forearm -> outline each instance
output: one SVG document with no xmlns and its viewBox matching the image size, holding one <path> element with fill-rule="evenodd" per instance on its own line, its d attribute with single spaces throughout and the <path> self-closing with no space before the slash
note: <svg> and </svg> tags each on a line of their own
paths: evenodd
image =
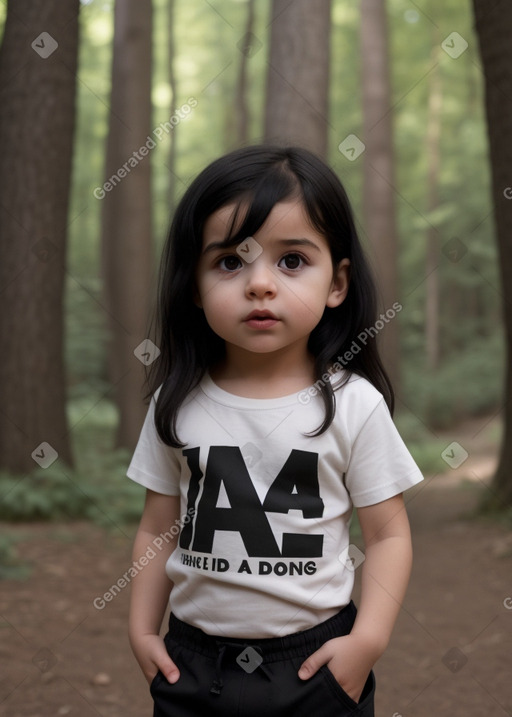
<svg viewBox="0 0 512 717">
<path fill-rule="evenodd" d="M 138 636 L 146 634 L 158 634 L 167 605 L 172 583 L 167 576 L 165 570 L 166 563 L 175 546 L 170 543 L 163 549 L 154 548 L 155 540 L 158 536 L 148 531 L 139 528 L 134 542 L 133 553 L 133 562 L 140 565 L 141 557 L 146 555 L 149 547 L 156 555 L 147 562 L 132 580 L 129 622 L 129 633 L 132 640 Z"/>
<path fill-rule="evenodd" d="M 133 561 L 135 566 L 140 566 L 132 580 L 129 622 L 129 640 L 135 656 L 147 680 L 150 683 L 159 669 L 171 683 L 179 678 L 179 671 L 168 654 L 164 643 L 159 634 L 163 617 L 167 606 L 172 584 L 166 574 L 166 562 L 177 545 L 179 531 L 172 530 L 179 522 L 180 501 L 179 496 L 166 496 L 147 489 L 144 510 L 134 543 L 133 552 Z"/>
<path fill-rule="evenodd" d="M 378 656 L 386 649 L 406 592 L 412 565 L 412 547 L 408 531 L 403 535 L 390 536 L 372 543 L 367 547 L 362 572 L 361 595 L 356 619 L 351 634 L 359 636 L 373 646 Z"/>
<path fill-rule="evenodd" d="M 362 588 L 357 615 L 350 634 L 329 640 L 303 663 L 298 674 L 301 679 L 308 679 L 325 663 L 347 693 L 355 701 L 359 700 L 370 671 L 387 646 L 406 591 L 412 564 L 412 549 L 409 525 L 402 496 L 398 495 L 385 501 L 357 509 L 365 546 L 365 558 L 362 568 Z"/>
</svg>

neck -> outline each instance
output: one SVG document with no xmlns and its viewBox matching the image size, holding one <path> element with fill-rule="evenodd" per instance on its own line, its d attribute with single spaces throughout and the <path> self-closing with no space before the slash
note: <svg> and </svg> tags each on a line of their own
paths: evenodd
<svg viewBox="0 0 512 717">
<path fill-rule="evenodd" d="M 210 370 L 211 377 L 220 387 L 230 392 L 247 397 L 274 397 L 286 395 L 302 390 L 315 381 L 314 368 L 314 358 L 305 348 L 303 352 L 298 353 L 296 347 L 293 351 L 288 347 L 272 353 L 258 353 L 248 352 L 233 346 L 226 346 L 226 358 Z"/>
</svg>

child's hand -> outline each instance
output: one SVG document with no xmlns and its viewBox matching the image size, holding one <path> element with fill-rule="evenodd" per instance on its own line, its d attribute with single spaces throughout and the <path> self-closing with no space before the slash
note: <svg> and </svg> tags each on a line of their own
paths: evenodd
<svg viewBox="0 0 512 717">
<path fill-rule="evenodd" d="M 147 634 L 136 638 L 131 638 L 132 648 L 136 658 L 149 684 L 151 683 L 158 671 L 162 672 L 169 683 L 173 684 L 177 682 L 180 676 L 179 670 L 170 657 L 168 653 L 162 638 L 158 635 Z"/>
<path fill-rule="evenodd" d="M 326 642 L 303 663 L 298 674 L 301 679 L 306 680 L 310 678 L 319 670 L 321 666 L 326 664 L 333 675 L 343 689 L 354 701 L 358 702 L 370 672 L 379 655 L 373 647 L 362 641 L 360 637 L 355 635 L 348 635 L 332 639 Z"/>
</svg>

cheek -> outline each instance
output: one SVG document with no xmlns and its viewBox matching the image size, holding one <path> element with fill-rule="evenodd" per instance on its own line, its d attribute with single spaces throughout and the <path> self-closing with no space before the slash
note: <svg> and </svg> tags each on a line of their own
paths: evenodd
<svg viewBox="0 0 512 717">
<path fill-rule="evenodd" d="M 298 289 L 292 286 L 287 299 L 293 303 L 293 313 L 297 320 L 306 322 L 308 324 L 315 320 L 319 321 L 325 308 L 330 286 L 327 286 L 326 282 L 322 276 L 318 276 L 316 281 L 309 282 Z"/>
<path fill-rule="evenodd" d="M 230 296 L 225 294 L 218 285 L 210 287 L 210 290 L 206 289 L 202 295 L 202 302 L 203 310 L 209 324 L 222 325 L 231 319 L 236 313 L 236 302 Z"/>
<path fill-rule="evenodd" d="M 320 321 L 324 312 L 325 304 L 317 299 L 316 301 L 309 301 L 306 296 L 304 300 L 298 304 L 294 313 L 296 323 L 310 332 Z"/>
</svg>

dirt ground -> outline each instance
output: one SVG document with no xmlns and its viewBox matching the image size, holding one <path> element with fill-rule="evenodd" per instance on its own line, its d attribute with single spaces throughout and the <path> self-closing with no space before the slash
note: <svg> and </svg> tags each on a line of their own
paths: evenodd
<svg viewBox="0 0 512 717">
<path fill-rule="evenodd" d="M 480 421 L 465 426 L 463 432 L 449 434 L 445 443 L 455 440 L 471 448 L 469 457 L 461 467 L 429 478 L 406 494 L 414 541 L 415 561 L 409 590 L 389 648 L 374 669 L 377 677 L 376 716 L 381 717 L 512 717 L 512 532 L 501 526 L 467 518 L 484 491 L 495 462 L 492 452 L 481 441 Z M 146 717 L 152 714 L 148 688 L 131 654 L 126 635 L 129 589 L 125 589 L 100 611 L 92 604 L 128 569 L 134 530 L 112 533 L 86 523 L 0 525 L 0 530 L 19 538 L 18 556 L 33 567 L 27 580 L 3 580 L 0 585 L 0 715 L 7 717 L 53 717 L 57 716 Z"/>
</svg>

